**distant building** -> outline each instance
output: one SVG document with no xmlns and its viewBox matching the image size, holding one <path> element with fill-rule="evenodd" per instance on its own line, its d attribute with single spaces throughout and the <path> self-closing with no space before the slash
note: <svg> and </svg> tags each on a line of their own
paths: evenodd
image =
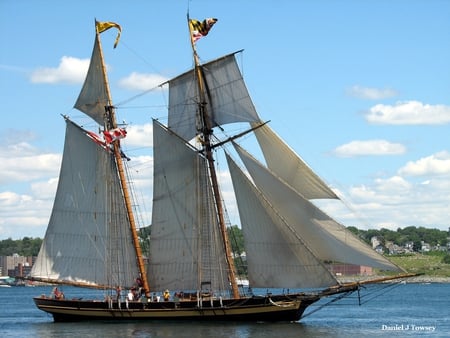
<svg viewBox="0 0 450 338">
<path fill-rule="evenodd" d="M 348 264 L 330 264 L 328 267 L 329 269 L 334 275 L 339 276 L 352 275 L 369 276 L 373 275 L 373 269 L 372 267 L 356 265 Z"/>
<path fill-rule="evenodd" d="M 372 237 L 371 240 L 372 248 L 375 249 L 378 247 L 380 247 L 382 245 L 382 241 L 381 238 L 380 238 L 376 236 Z"/>
<path fill-rule="evenodd" d="M 33 257 L 29 256 L 28 257 L 22 256 L 17 255 L 19 254 L 15 254 L 11 256 L 0 256 L 0 276 L 15 276 L 16 271 L 22 273 L 25 269 L 25 272 L 29 266 L 30 269 L 33 264 Z M 18 274 L 18 276 L 23 276 L 23 274 Z"/>
<path fill-rule="evenodd" d="M 432 249 L 431 248 L 430 244 L 426 243 L 423 241 L 421 241 L 421 251 L 424 252 L 428 252 Z"/>
<path fill-rule="evenodd" d="M 405 251 L 408 252 L 413 252 L 414 250 L 414 242 L 410 241 L 408 242 L 406 242 L 404 248 L 405 246 Z"/>
</svg>

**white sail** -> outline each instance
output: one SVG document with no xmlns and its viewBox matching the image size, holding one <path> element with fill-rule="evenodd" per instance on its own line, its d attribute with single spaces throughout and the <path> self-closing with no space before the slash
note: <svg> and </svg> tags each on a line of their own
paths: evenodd
<svg viewBox="0 0 450 338">
<path fill-rule="evenodd" d="M 107 84 L 107 80 L 103 71 L 103 63 L 101 55 L 101 48 L 98 34 L 96 34 L 93 50 L 87 75 L 84 84 L 74 107 L 83 112 L 89 116 L 102 126 L 104 125 L 105 107 L 111 104 L 108 95 Z"/>
<path fill-rule="evenodd" d="M 200 290 L 203 284 L 210 290 L 221 290 L 228 289 L 225 258 L 219 236 L 219 230 L 212 200 L 212 195 L 208 177 L 206 160 L 196 150 L 189 146 L 179 137 L 156 121 L 153 125 L 154 145 L 154 164 L 153 203 L 150 248 L 150 262 L 148 272 L 151 287 L 155 290 L 160 290 L 168 288 L 172 290 Z"/>
<path fill-rule="evenodd" d="M 31 272 L 31 277 L 85 283 L 96 285 L 131 286 L 138 273 L 134 248 L 130 239 L 130 228 L 116 167 L 113 155 L 97 144 L 79 127 L 67 119 L 67 124 L 63 158 L 55 201 L 43 243 L 36 261 Z"/>
<path fill-rule="evenodd" d="M 242 172 L 227 154 L 227 159 L 237 200 L 242 229 L 244 236 L 248 268 L 248 276 L 250 284 L 254 287 L 292 288 L 315 287 L 324 287 L 338 284 L 336 280 L 319 260 L 315 256 L 294 230 L 272 206 Z"/>
<path fill-rule="evenodd" d="M 257 122 L 259 119 L 240 72 L 234 54 L 231 54 L 202 65 L 202 69 L 205 81 L 206 99 L 205 103 L 212 123 L 212 127 L 234 122 Z M 197 120 L 199 103 L 198 100 L 198 89 L 195 71 L 192 70 L 169 81 L 169 107 L 168 126 L 179 135 L 186 140 L 190 140 L 198 133 L 199 123 Z"/>
<path fill-rule="evenodd" d="M 336 195 L 328 186 L 284 141 L 266 124 L 254 131 L 269 168 L 305 198 L 310 199 L 330 198 L 339 199 Z M 257 124 L 252 124 L 253 128 Z"/>
<path fill-rule="evenodd" d="M 308 245 L 317 257 L 324 261 L 338 262 L 370 266 L 387 270 L 399 270 L 399 268 L 361 241 L 343 226 L 323 212 L 254 159 L 251 155 L 235 143 L 235 147 L 256 185 L 264 194 L 273 206 L 295 230 Z"/>
</svg>

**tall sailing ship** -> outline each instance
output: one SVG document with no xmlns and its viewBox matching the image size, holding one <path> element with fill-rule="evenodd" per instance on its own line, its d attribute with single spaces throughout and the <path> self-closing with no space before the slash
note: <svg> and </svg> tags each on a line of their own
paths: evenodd
<svg viewBox="0 0 450 338">
<path fill-rule="evenodd" d="M 55 321 L 106 319 L 157 319 L 280 321 L 298 321 L 308 306 L 325 297 L 357 291 L 362 283 L 339 283 L 326 264 L 332 262 L 370 266 L 385 270 L 401 270 L 395 265 L 377 253 L 312 203 L 313 199 L 338 199 L 336 195 L 287 144 L 259 117 L 250 97 L 233 53 L 204 64 L 200 63 L 195 46 L 196 40 L 207 33 L 217 19 L 208 19 L 202 22 L 188 19 L 194 62 L 193 69 L 168 81 L 169 93 L 168 124 L 153 120 L 154 156 L 153 201 L 149 253 L 144 257 L 138 236 L 126 167 L 120 143 L 126 132 L 116 121 L 115 109 L 111 97 L 99 34 L 112 27 L 122 29 L 113 22 L 97 22 L 93 52 L 85 82 L 74 106 L 97 123 L 104 138 L 78 125 L 66 116 L 66 134 L 61 170 L 53 208 L 43 243 L 31 273 L 31 279 L 50 283 L 104 289 L 106 296 L 104 300 L 72 299 L 60 295 L 35 297 L 34 301 L 38 308 L 53 315 Z M 279 294 L 268 292 L 262 295 L 253 295 L 240 288 L 227 228 L 227 220 L 213 155 L 230 143 L 241 159 L 239 164 L 227 150 L 225 154 L 231 176 L 244 237 L 249 285 L 253 288 L 285 290 Z M 212 132 L 228 123 L 249 123 L 248 131 L 221 141 Z M 255 135 L 265 159 L 265 164 L 261 163 L 236 142 L 244 135 Z M 138 296 L 129 299 L 119 292 L 140 288 Z"/>
</svg>

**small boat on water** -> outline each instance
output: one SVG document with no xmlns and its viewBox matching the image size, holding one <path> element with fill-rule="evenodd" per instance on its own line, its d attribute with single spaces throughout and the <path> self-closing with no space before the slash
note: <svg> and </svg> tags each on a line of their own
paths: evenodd
<svg viewBox="0 0 450 338">
<path fill-rule="evenodd" d="M 168 81 L 169 97 L 167 125 L 153 119 L 153 202 L 148 254 L 144 258 L 138 233 L 121 140 L 126 137 L 126 129 L 117 123 L 115 107 L 111 99 L 100 34 L 111 28 L 122 29 L 117 23 L 96 21 L 95 39 L 89 69 L 74 107 L 94 120 L 104 137 L 84 128 L 65 116 L 66 132 L 63 157 L 55 200 L 45 237 L 30 276 L 32 280 L 50 283 L 102 289 L 107 295 L 104 300 L 72 299 L 56 290 L 53 296 L 38 296 L 33 299 L 38 308 L 53 315 L 54 321 L 103 320 L 195 320 L 270 321 L 298 321 L 307 307 L 324 297 L 349 294 L 360 289 L 361 282 L 340 283 L 327 267 L 328 262 L 336 262 L 371 266 L 384 270 L 402 270 L 374 251 L 340 224 L 313 204 L 312 199 L 339 198 L 284 141 L 259 116 L 250 98 L 233 52 L 201 65 L 196 48 L 196 40 L 206 35 L 217 19 L 200 21 L 188 19 L 194 63 L 193 69 Z M 215 162 L 216 151 L 224 149 L 238 206 L 247 259 L 246 276 L 237 275 L 236 263 L 228 236 L 226 214 Z M 238 143 L 243 135 L 254 135 L 263 153 L 266 164 L 260 162 Z M 249 130 L 220 140 L 213 131 L 232 123 L 249 123 Z M 251 288 L 306 290 L 257 296 L 244 293 L 239 285 L 246 282 Z M 376 282 L 408 276 L 401 274 L 393 277 L 371 281 Z M 242 164 L 237 163 L 230 151 L 239 156 Z M 124 290 L 133 290 L 136 294 L 124 295 Z"/>
</svg>

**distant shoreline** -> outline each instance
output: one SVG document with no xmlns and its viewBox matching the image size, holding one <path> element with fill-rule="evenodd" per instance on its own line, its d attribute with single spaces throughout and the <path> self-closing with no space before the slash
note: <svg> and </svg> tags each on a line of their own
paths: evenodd
<svg viewBox="0 0 450 338">
<path fill-rule="evenodd" d="M 405 281 L 408 283 L 450 283 L 450 277 L 442 277 L 434 276 L 422 275 L 420 276 L 413 277 L 402 279 L 398 279 L 398 281 Z M 381 277 L 383 276 L 373 276 L 369 277 L 365 276 L 343 276 L 339 278 L 339 282 L 343 283 L 348 282 L 353 282 L 366 280 L 370 280 L 372 278 L 376 278 Z"/>
</svg>

